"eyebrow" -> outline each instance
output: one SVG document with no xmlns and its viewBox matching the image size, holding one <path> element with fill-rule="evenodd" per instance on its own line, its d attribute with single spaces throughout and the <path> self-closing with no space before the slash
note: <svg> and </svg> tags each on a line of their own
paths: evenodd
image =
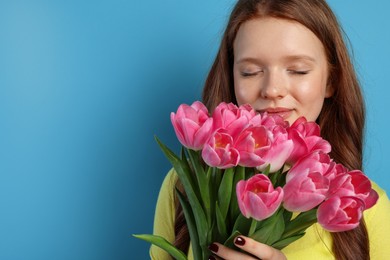
<svg viewBox="0 0 390 260">
<path fill-rule="evenodd" d="M 290 55 L 292 56 L 288 56 L 284 58 L 284 60 L 289 61 L 304 60 L 316 63 L 316 59 L 311 56 L 307 55 Z"/>
<path fill-rule="evenodd" d="M 311 62 L 316 63 L 316 59 L 308 55 L 288 55 L 290 56 L 283 57 L 283 61 L 289 62 L 294 61 L 305 60 Z M 236 61 L 235 64 L 248 63 L 257 63 L 261 62 L 261 59 L 256 58 L 252 57 L 245 57 Z"/>
<path fill-rule="evenodd" d="M 236 61 L 235 60 L 235 64 L 246 63 L 257 63 L 261 60 L 256 58 L 250 57 L 244 57 L 246 58 L 242 58 Z"/>
</svg>

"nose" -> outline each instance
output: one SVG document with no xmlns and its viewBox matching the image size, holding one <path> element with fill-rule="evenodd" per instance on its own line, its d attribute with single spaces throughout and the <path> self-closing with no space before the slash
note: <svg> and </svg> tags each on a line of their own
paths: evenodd
<svg viewBox="0 0 390 260">
<path fill-rule="evenodd" d="M 284 97 L 287 93 L 287 89 L 286 85 L 287 83 L 284 79 L 283 73 L 279 73 L 278 71 L 266 71 L 264 77 L 264 79 L 261 85 L 261 89 L 260 93 L 262 98 L 265 99 L 279 99 Z"/>
</svg>

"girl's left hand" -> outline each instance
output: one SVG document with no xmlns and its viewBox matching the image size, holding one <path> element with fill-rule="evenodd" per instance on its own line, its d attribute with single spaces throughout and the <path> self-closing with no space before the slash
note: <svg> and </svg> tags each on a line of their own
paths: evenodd
<svg viewBox="0 0 390 260">
<path fill-rule="evenodd" d="M 214 243 L 209 246 L 209 249 L 212 251 L 214 255 L 226 260 L 231 260 L 235 259 L 246 260 L 260 259 L 265 260 L 287 260 L 286 256 L 279 250 L 272 247 L 256 241 L 248 237 L 247 237 L 241 235 L 235 238 L 234 242 L 236 246 L 244 251 L 252 255 L 249 255 L 229 248 L 222 245 L 218 243 Z M 212 256 L 208 260 L 214 259 L 218 259 Z"/>
</svg>

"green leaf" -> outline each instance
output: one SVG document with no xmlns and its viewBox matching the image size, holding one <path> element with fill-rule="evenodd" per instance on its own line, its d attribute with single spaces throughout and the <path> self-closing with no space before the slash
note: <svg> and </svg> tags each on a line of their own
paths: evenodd
<svg viewBox="0 0 390 260">
<path fill-rule="evenodd" d="M 183 185 L 189 184 L 190 186 L 191 191 L 195 192 L 194 185 L 192 178 L 191 170 L 188 164 L 186 159 L 185 154 L 182 149 L 181 157 L 183 158 L 180 158 L 158 139 L 158 137 L 155 137 L 156 140 L 167 159 L 169 160 L 176 171 L 180 179 L 183 183 Z M 185 180 L 186 184 L 182 181 L 182 177 L 185 177 Z M 185 189 L 187 190 L 186 186 Z"/>
<path fill-rule="evenodd" d="M 280 171 L 282 172 L 279 174 L 279 177 L 277 182 L 275 186 L 276 187 L 284 187 L 286 183 L 286 177 L 287 175 L 284 171 L 283 173 L 282 171 L 283 167 Z"/>
<path fill-rule="evenodd" d="M 274 187 L 279 187 L 277 186 L 283 187 L 285 185 L 285 181 L 286 175 L 283 171 L 284 165 L 282 168 L 275 172 L 269 174 L 269 177 Z"/>
<path fill-rule="evenodd" d="M 305 212 L 301 212 L 298 216 L 289 223 L 286 226 L 286 228 L 283 235 L 283 238 L 289 237 L 296 234 L 301 233 L 306 230 L 306 229 L 312 225 L 317 222 L 317 218 L 316 213 L 317 213 L 317 209 L 316 208 Z"/>
<path fill-rule="evenodd" d="M 252 223 L 252 219 L 251 218 L 247 218 L 243 215 L 241 214 L 240 213 L 235 222 L 232 230 L 234 230 L 238 231 L 243 234 L 248 234 Z"/>
<path fill-rule="evenodd" d="M 208 180 L 209 184 L 212 178 L 212 174 L 214 167 L 206 166 L 207 171 L 206 169 L 207 182 Z"/>
<path fill-rule="evenodd" d="M 273 172 L 275 173 L 270 173 L 268 176 L 273 186 L 276 187 L 277 181 L 278 183 L 279 172 Z"/>
<path fill-rule="evenodd" d="M 178 175 L 181 182 L 182 183 L 192 209 L 196 224 L 198 232 L 200 245 L 204 246 L 208 245 L 207 236 L 207 231 L 205 231 L 209 229 L 206 216 L 202 206 L 197 197 L 196 192 L 196 184 L 192 183 L 191 176 L 192 173 L 190 168 L 188 166 L 187 162 L 184 162 L 179 158 L 165 145 L 156 137 L 156 140 L 164 153 L 173 166 L 175 170 Z"/>
<path fill-rule="evenodd" d="M 216 202 L 216 206 L 215 210 L 216 214 L 216 219 L 219 236 L 218 234 L 218 240 L 221 241 L 226 239 L 227 235 L 226 225 L 226 221 L 224 217 L 223 217 L 220 209 L 218 205 L 218 202 Z"/>
<path fill-rule="evenodd" d="M 212 172 L 215 185 L 217 185 L 214 187 L 219 187 L 222 179 L 223 170 L 219 169 L 220 168 L 213 167 L 213 172 Z"/>
<path fill-rule="evenodd" d="M 210 196 L 210 202 L 212 202 L 210 206 L 211 206 L 210 212 L 212 217 L 215 216 L 215 203 L 218 199 L 218 188 L 220 185 L 221 178 L 222 174 L 222 170 L 215 167 L 210 167 L 207 172 L 208 177 L 210 185 L 209 184 Z"/>
<path fill-rule="evenodd" d="M 200 246 L 199 241 L 198 229 L 197 229 L 192 210 L 189 204 L 185 199 L 184 195 L 177 189 L 176 188 L 177 195 L 182 206 L 186 221 L 192 244 L 193 250 L 194 259 L 202 259 L 202 251 Z"/>
<path fill-rule="evenodd" d="M 167 252 L 176 259 L 181 260 L 187 260 L 187 256 L 181 251 L 175 247 L 164 238 L 160 236 L 144 234 L 139 234 L 141 235 L 132 235 L 135 237 L 151 243 L 161 248 Z"/>
<path fill-rule="evenodd" d="M 222 179 L 218 191 L 218 198 L 221 214 L 224 219 L 228 216 L 227 215 L 230 203 L 232 193 L 234 173 L 234 168 L 229 168 L 224 171 Z"/>
<path fill-rule="evenodd" d="M 217 225 L 215 219 L 213 219 L 215 220 L 211 223 L 210 228 L 208 231 L 208 236 L 210 239 L 210 241 L 214 242 L 218 242 L 220 241 L 218 237 L 217 236 L 218 232 L 219 233 Z"/>
<path fill-rule="evenodd" d="M 292 212 L 287 210 L 283 210 L 283 214 L 284 220 L 285 223 L 289 223 L 291 219 L 293 214 Z M 286 225 L 287 227 L 287 224 Z"/>
<path fill-rule="evenodd" d="M 237 199 L 236 190 L 236 186 L 239 181 L 245 179 L 245 167 L 237 166 L 235 170 L 233 182 L 232 187 L 232 192 L 230 206 L 230 217 L 231 223 L 234 223 L 239 215 L 241 214 L 238 204 Z"/>
<path fill-rule="evenodd" d="M 269 163 L 266 168 L 262 171 L 262 175 L 263 174 L 268 176 L 270 174 L 270 170 L 271 166 Z"/>
<path fill-rule="evenodd" d="M 283 215 L 283 208 L 280 208 L 275 214 L 268 218 L 262 221 L 263 222 L 260 228 L 251 236 L 249 236 L 259 242 L 264 243 L 268 245 L 272 245 L 272 244 L 280 239 L 284 231 L 285 227 L 285 225 Z"/>
<path fill-rule="evenodd" d="M 225 246 L 234 249 L 232 248 L 236 248 L 234 244 L 234 239 L 239 235 L 240 235 L 242 234 L 238 231 L 236 229 L 224 243 Z"/>
<path fill-rule="evenodd" d="M 207 181 L 209 184 L 209 192 L 210 210 L 210 216 L 214 216 L 215 214 L 215 203 L 210 203 L 217 201 L 217 196 L 215 187 L 217 187 L 214 182 L 214 175 L 215 167 L 212 167 L 206 166 L 206 171 Z M 209 221 L 209 226 L 212 221 L 213 223 L 213 220 L 212 219 L 210 223 Z"/>
<path fill-rule="evenodd" d="M 245 169 L 243 169 L 245 172 L 245 178 L 246 180 L 258 173 L 257 169 L 252 167 L 251 168 L 247 167 L 240 167 Z"/>
<path fill-rule="evenodd" d="M 272 244 L 272 248 L 273 247 L 277 249 L 280 250 L 287 246 L 293 242 L 297 240 L 305 235 L 305 233 L 301 233 L 299 234 L 282 239 Z"/>
<path fill-rule="evenodd" d="M 188 149 L 187 150 L 188 154 L 197 179 L 197 187 L 199 190 L 203 207 L 209 223 L 211 222 L 210 201 L 210 195 L 209 182 L 205 171 L 202 165 L 201 166 L 201 161 L 198 152 Z"/>
<path fill-rule="evenodd" d="M 180 160 L 183 165 L 183 169 L 187 169 L 190 173 L 192 170 L 188 162 L 190 162 L 189 161 L 186 154 L 186 150 L 184 146 L 182 146 L 181 149 L 181 156 Z M 191 181 L 190 182 L 194 185 L 196 181 L 194 174 L 189 174 L 189 175 Z M 196 190 L 195 188 L 196 192 L 199 192 Z"/>
</svg>

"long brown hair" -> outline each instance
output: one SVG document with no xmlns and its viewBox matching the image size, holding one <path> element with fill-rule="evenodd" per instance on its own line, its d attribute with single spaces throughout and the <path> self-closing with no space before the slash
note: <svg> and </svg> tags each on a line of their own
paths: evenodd
<svg viewBox="0 0 390 260">
<path fill-rule="evenodd" d="M 351 169 L 362 169 L 363 138 L 365 119 L 365 108 L 360 86 L 345 41 L 344 35 L 335 15 L 324 0 L 239 0 L 235 6 L 232 12 L 224 33 L 218 53 L 206 80 L 203 92 L 203 101 L 210 110 L 214 109 L 221 101 L 236 103 L 234 92 L 233 77 L 233 64 L 234 60 L 233 45 L 237 32 L 242 24 L 249 20 L 264 17 L 273 17 L 295 21 L 307 27 L 319 38 L 323 45 L 328 59 L 329 69 L 329 75 L 328 82 L 334 91 L 332 97 L 325 99 L 324 105 L 317 121 L 321 128 L 321 135 L 332 144 L 332 151 L 330 155 L 335 161 L 342 164 Z M 333 252 L 336 259 L 352 259 L 361 260 L 369 259 L 369 247 L 367 230 L 363 220 L 357 229 L 345 232 L 332 233 L 333 243 Z M 180 236 L 186 228 L 185 224 L 177 222 L 176 229 L 176 243 L 182 241 L 189 241 L 188 235 Z M 180 216 L 181 211 L 179 207 L 176 216 Z"/>
</svg>

